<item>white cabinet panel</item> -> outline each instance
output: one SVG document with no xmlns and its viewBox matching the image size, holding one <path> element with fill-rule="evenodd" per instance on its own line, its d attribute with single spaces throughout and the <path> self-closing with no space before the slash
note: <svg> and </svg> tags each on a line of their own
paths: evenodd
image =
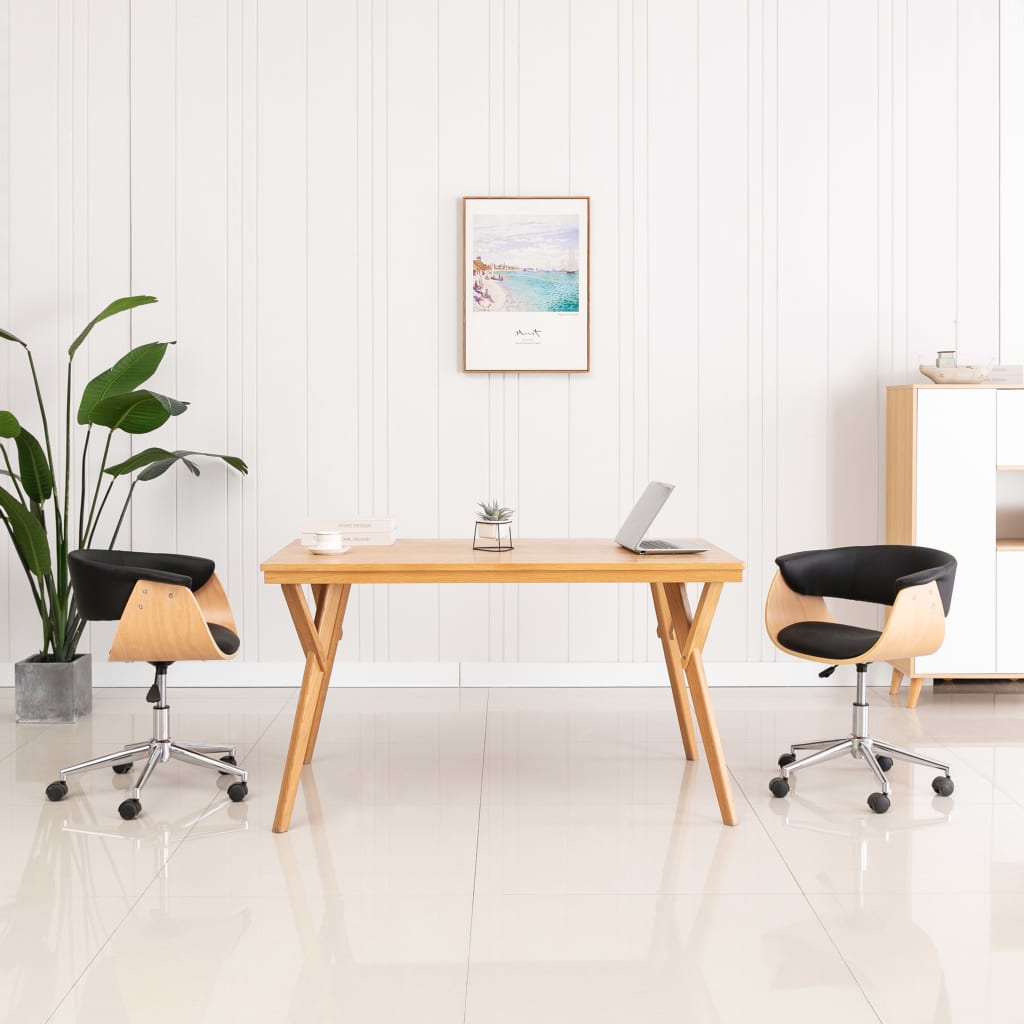
<svg viewBox="0 0 1024 1024">
<path fill-rule="evenodd" d="M 975 674 L 995 671 L 995 607 L 996 603 L 995 552 L 995 441 L 997 392 L 993 390 L 918 390 L 917 422 L 916 543 L 948 551 L 958 559 L 958 570 L 944 644 L 936 654 L 916 660 L 915 674 L 925 675 Z"/>
<path fill-rule="evenodd" d="M 997 464 L 1001 466 L 1024 466 L 1024 390 L 1001 390 L 996 392 L 997 408 Z"/>
<path fill-rule="evenodd" d="M 997 554 L 996 562 L 997 566 L 996 671 L 1000 673 L 1018 673 L 1024 676 L 1024 551 L 1002 551 Z"/>
</svg>

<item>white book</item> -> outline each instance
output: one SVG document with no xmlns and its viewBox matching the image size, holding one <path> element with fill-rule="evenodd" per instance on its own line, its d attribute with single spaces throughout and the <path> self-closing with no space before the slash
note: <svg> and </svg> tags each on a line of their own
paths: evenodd
<svg viewBox="0 0 1024 1024">
<path fill-rule="evenodd" d="M 351 531 L 326 530 L 322 529 L 317 531 L 303 532 L 301 539 L 302 546 L 311 547 L 315 544 L 317 532 L 331 532 L 340 534 L 340 542 L 345 545 L 352 546 L 388 545 L 396 543 L 397 535 L 396 530 L 384 531 Z"/>
<path fill-rule="evenodd" d="M 390 533 L 396 529 L 395 519 L 391 517 L 347 517 L 331 519 L 327 518 L 317 519 L 307 519 L 303 527 L 303 533 L 330 532 L 355 533 Z"/>
</svg>

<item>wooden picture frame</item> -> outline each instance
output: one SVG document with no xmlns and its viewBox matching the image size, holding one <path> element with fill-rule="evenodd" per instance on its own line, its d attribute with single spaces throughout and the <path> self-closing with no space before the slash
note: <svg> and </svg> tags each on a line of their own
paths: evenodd
<svg viewBox="0 0 1024 1024">
<path fill-rule="evenodd" d="M 590 283 L 590 239 L 589 196 L 500 197 L 468 196 L 463 198 L 463 368 L 467 372 L 589 372 Z"/>
</svg>

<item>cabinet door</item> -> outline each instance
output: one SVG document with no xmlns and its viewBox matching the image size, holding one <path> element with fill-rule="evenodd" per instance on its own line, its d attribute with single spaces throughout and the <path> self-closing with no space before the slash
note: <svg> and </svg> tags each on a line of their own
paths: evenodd
<svg viewBox="0 0 1024 1024">
<path fill-rule="evenodd" d="M 997 648 L 996 671 L 1001 674 L 1015 674 L 1024 677 L 1024 551 L 999 551 L 997 556 Z"/>
<path fill-rule="evenodd" d="M 958 566 L 944 643 L 937 653 L 915 660 L 915 674 L 934 676 L 995 672 L 996 528 L 996 391 L 989 389 L 972 390 L 955 389 L 922 389 L 917 392 L 916 544 L 942 549 L 957 557 Z"/>
<path fill-rule="evenodd" d="M 1024 466 L 1024 390 L 1000 390 L 996 392 L 997 410 L 997 464 L 1001 466 L 1016 467 Z"/>
</svg>

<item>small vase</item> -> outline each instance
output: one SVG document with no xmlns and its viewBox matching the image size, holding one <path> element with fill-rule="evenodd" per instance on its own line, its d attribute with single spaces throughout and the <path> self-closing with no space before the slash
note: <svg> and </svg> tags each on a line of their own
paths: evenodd
<svg viewBox="0 0 1024 1024">
<path fill-rule="evenodd" d="M 511 537 L 511 522 L 479 521 L 475 522 L 473 545 L 474 550 L 491 551 L 510 551 L 513 547 Z"/>
<path fill-rule="evenodd" d="M 70 662 L 50 662 L 38 660 L 38 656 L 15 663 L 15 716 L 19 723 L 59 723 L 72 724 L 91 713 L 92 705 L 91 654 L 79 654 Z"/>
</svg>

